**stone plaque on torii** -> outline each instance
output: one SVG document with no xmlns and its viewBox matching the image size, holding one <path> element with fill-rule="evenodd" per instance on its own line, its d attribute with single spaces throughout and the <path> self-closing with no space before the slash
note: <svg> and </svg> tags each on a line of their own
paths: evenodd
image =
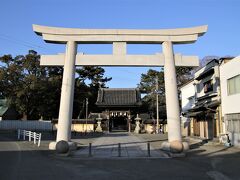
<svg viewBox="0 0 240 180">
<path fill-rule="evenodd" d="M 43 37 L 46 42 L 60 44 L 66 44 L 66 50 L 65 54 L 53 55 L 41 55 L 40 64 L 44 66 L 64 66 L 59 114 L 57 136 L 56 142 L 50 143 L 49 148 L 51 149 L 55 149 L 56 143 L 62 140 L 69 142 L 71 145 L 71 128 L 73 101 L 75 74 L 75 66 L 130 66 L 134 67 L 145 66 L 164 66 L 165 80 L 166 105 L 167 113 L 168 135 L 168 143 L 164 143 L 164 147 L 172 151 L 182 151 L 185 145 L 182 141 L 180 122 L 180 114 L 177 87 L 175 66 L 191 66 L 189 67 L 199 66 L 199 61 L 197 56 L 183 56 L 180 54 L 173 54 L 173 44 L 185 44 L 194 42 L 207 31 L 207 25 L 203 26 L 188 28 L 154 30 L 140 30 L 118 29 L 79 29 L 50 27 L 37 25 L 33 25 L 33 30 L 39 35 Z M 113 55 L 86 55 L 82 53 L 77 53 L 77 44 L 113 44 Z M 127 55 L 127 44 L 162 44 L 163 53 L 152 55 Z"/>
</svg>

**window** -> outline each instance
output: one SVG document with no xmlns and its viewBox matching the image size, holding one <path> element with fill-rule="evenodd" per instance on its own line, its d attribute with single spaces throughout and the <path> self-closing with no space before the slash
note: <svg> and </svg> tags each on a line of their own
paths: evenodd
<svg viewBox="0 0 240 180">
<path fill-rule="evenodd" d="M 207 92 L 213 91 L 213 84 L 211 79 L 210 81 L 208 81 L 204 83 L 203 82 L 204 88 L 204 93 L 209 93 Z"/>
<path fill-rule="evenodd" d="M 240 75 L 238 75 L 234 77 L 227 80 L 228 91 L 228 95 L 232 95 L 235 94 L 240 93 Z"/>
</svg>

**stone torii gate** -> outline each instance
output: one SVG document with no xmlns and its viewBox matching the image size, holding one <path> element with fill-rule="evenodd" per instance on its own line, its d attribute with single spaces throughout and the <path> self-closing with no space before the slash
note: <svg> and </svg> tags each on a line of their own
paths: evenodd
<svg viewBox="0 0 240 180">
<path fill-rule="evenodd" d="M 43 37 L 46 42 L 58 44 L 66 44 L 66 50 L 65 54 L 53 55 L 42 55 L 40 62 L 42 66 L 64 66 L 64 70 L 62 83 L 60 107 L 59 112 L 57 137 L 56 142 L 50 143 L 49 148 L 51 149 L 55 149 L 56 143 L 62 140 L 69 142 L 71 145 L 71 126 L 74 90 L 75 72 L 75 66 L 134 66 L 158 66 L 156 67 L 164 66 L 165 80 L 166 101 L 168 132 L 168 143 L 164 143 L 164 147 L 174 152 L 181 152 L 185 146 L 181 139 L 180 114 L 177 87 L 175 66 L 199 66 L 199 61 L 197 56 L 183 56 L 180 54 L 174 54 L 173 49 L 173 44 L 185 44 L 194 42 L 207 31 L 207 25 L 203 26 L 188 28 L 154 30 L 138 30 L 116 29 L 79 29 L 50 27 L 37 25 L 33 25 L 33 30 L 39 35 Z M 77 44 L 113 44 L 113 55 L 93 55 L 77 54 Z M 127 55 L 127 51 L 126 48 L 127 44 L 162 44 L 163 53 L 152 55 Z"/>
</svg>

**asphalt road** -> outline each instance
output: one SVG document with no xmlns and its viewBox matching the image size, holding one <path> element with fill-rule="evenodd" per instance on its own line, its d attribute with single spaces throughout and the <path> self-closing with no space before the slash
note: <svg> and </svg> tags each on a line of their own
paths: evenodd
<svg viewBox="0 0 240 180">
<path fill-rule="evenodd" d="M 189 152 L 188 156 L 183 158 L 157 159 L 146 158 L 140 159 L 125 159 L 120 158 L 112 159 L 81 159 L 56 155 L 54 151 L 48 151 L 46 147 L 48 142 L 43 142 L 43 146 L 40 149 L 31 143 L 30 142 L 16 141 L 13 134 L 0 133 L 0 180 L 39 180 L 47 179 L 62 180 L 72 179 L 77 180 L 82 179 L 86 180 L 91 179 L 112 179 L 116 180 L 127 179 L 181 179 L 201 180 L 208 179 L 223 180 L 240 179 L 240 170 L 239 166 L 240 162 L 240 150 L 236 149 L 228 149 L 220 147 L 206 146 L 208 145 L 197 146 Z"/>
</svg>

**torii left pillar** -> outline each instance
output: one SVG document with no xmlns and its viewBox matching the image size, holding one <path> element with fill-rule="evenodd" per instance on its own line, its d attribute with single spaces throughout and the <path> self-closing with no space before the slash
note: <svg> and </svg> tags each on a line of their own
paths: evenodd
<svg viewBox="0 0 240 180">
<path fill-rule="evenodd" d="M 168 142 L 166 142 L 162 143 L 162 148 L 169 151 L 174 152 L 181 152 L 188 149 L 188 144 L 184 142 L 182 142 L 181 130 L 180 121 L 180 111 L 178 97 L 177 85 L 175 65 L 175 60 L 173 50 L 173 46 L 171 41 L 166 41 L 162 43 L 163 52 L 165 61 L 164 67 L 164 71 L 165 77 L 164 75 L 165 84 L 166 106 L 167 113 L 168 133 Z"/>
<path fill-rule="evenodd" d="M 73 41 L 68 41 L 66 44 L 66 50 L 64 62 L 64 69 L 62 82 L 61 95 L 59 114 L 58 121 L 58 126 L 57 137 L 56 142 L 51 142 L 49 145 L 49 149 L 55 149 L 56 147 L 56 143 L 62 140 L 67 141 L 69 144 L 70 148 L 75 148 L 76 146 L 73 142 L 69 141 L 71 140 L 71 127 L 72 121 L 73 101 L 74 94 L 75 76 L 75 65 L 77 50 L 77 43 Z"/>
</svg>

